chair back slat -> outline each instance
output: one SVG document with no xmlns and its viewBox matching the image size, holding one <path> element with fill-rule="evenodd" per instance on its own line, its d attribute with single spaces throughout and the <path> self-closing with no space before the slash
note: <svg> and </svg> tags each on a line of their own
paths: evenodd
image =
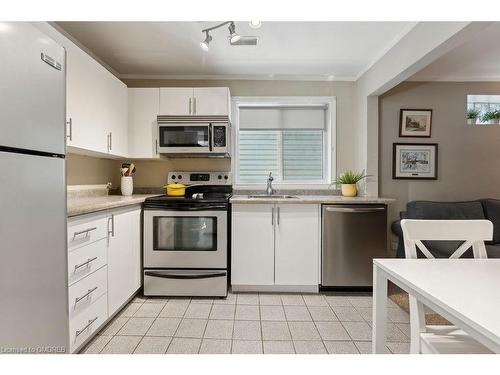
<svg viewBox="0 0 500 375">
<path fill-rule="evenodd" d="M 417 247 L 428 258 L 435 258 L 429 250 L 421 241 L 464 241 L 452 254 L 449 258 L 458 258 L 464 254 L 472 246 L 474 258 L 487 258 L 486 250 L 484 241 L 493 239 L 493 224 L 487 220 L 415 220 L 403 219 L 401 224 L 404 240 L 406 258 L 417 259 Z M 411 336 L 410 353 L 420 353 L 420 333 L 426 332 L 425 313 L 423 304 L 410 295 L 409 297 L 410 307 L 410 324 Z"/>
<path fill-rule="evenodd" d="M 428 258 L 434 258 L 434 257 L 430 251 L 427 248 L 420 240 L 416 240 L 415 243 L 419 250 Z M 417 258 L 416 253 L 414 257 L 411 258 Z"/>
<path fill-rule="evenodd" d="M 405 239 L 418 240 L 424 241 L 429 240 L 444 241 L 448 240 L 463 241 L 469 240 L 474 241 L 482 240 L 483 241 L 491 240 L 493 233 L 493 224 L 487 220 L 415 220 L 405 219 L 400 221 Z"/>
</svg>

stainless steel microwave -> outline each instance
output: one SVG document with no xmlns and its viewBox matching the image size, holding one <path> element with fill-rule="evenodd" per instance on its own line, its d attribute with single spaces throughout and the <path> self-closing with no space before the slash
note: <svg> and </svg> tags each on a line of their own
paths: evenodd
<svg viewBox="0 0 500 375">
<path fill-rule="evenodd" d="M 230 157 L 230 124 L 228 116 L 158 116 L 157 120 L 158 126 L 158 153 L 165 154 L 172 156 L 193 157 L 200 156 L 209 156 Z"/>
</svg>

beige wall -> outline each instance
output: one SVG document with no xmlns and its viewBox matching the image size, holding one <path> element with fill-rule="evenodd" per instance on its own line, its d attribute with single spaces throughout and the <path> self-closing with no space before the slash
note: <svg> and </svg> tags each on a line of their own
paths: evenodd
<svg viewBox="0 0 500 375">
<path fill-rule="evenodd" d="M 350 169 L 356 168 L 357 155 L 354 147 L 356 136 L 355 121 L 354 117 L 356 101 L 356 87 L 354 82 L 295 81 L 262 80 L 258 81 L 248 80 L 155 80 L 123 79 L 128 87 L 229 87 L 232 96 L 335 96 L 337 104 L 337 173 Z"/>
<path fill-rule="evenodd" d="M 394 198 L 398 201 L 390 208 L 390 214 L 394 219 L 399 215 L 399 211 L 404 209 L 408 201 L 417 200 L 433 200 L 442 201 L 467 200 L 488 197 L 500 198 L 500 126 L 471 126 L 466 124 L 466 94 L 500 94 L 500 82 L 405 82 L 379 97 L 379 190 L 381 196 Z M 438 181 L 392 180 L 392 148 L 394 142 L 407 143 L 438 143 Z M 432 138 L 399 138 L 399 111 L 403 108 L 433 108 Z"/>
<path fill-rule="evenodd" d="M 148 80 L 124 79 L 128 87 L 229 87 L 232 96 L 335 96 L 337 103 L 337 173 L 356 167 L 356 152 L 353 146 L 356 138 L 356 132 L 354 126 L 355 84 L 351 82 L 290 81 L 212 80 Z M 137 168 L 134 183 L 136 187 L 154 187 L 161 186 L 165 183 L 168 172 L 174 170 L 196 171 L 200 170 L 229 171 L 231 167 L 229 160 L 213 159 L 171 159 L 167 160 L 146 161 L 142 160 L 135 161 Z M 75 161 L 68 164 L 68 184 L 84 184 L 99 183 L 103 180 L 111 181 L 115 187 L 119 185 L 119 162 L 95 158 L 75 156 L 71 156 Z M 114 169 L 110 167 L 114 162 L 116 166 Z"/>
<path fill-rule="evenodd" d="M 114 186 L 118 186 L 119 178 L 119 168 L 121 164 L 119 161 L 115 160 L 92 157 L 73 154 L 68 154 L 66 158 L 67 164 L 67 185 L 82 185 L 105 184 L 109 182 L 112 182 Z"/>
</svg>

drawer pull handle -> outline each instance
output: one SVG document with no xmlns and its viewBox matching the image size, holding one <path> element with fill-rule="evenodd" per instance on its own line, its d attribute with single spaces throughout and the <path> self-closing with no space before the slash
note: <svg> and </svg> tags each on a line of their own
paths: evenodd
<svg viewBox="0 0 500 375">
<path fill-rule="evenodd" d="M 95 318 L 88 320 L 88 323 L 81 329 L 76 331 L 76 337 L 77 337 L 89 328 L 98 318 L 98 316 L 95 317 Z"/>
<path fill-rule="evenodd" d="M 94 292 L 94 291 L 98 289 L 97 285 L 96 287 L 92 288 L 87 290 L 89 291 L 80 297 L 75 298 L 75 305 L 82 300 L 85 299 L 90 296 L 90 294 Z"/>
<path fill-rule="evenodd" d="M 89 264 L 93 261 L 97 259 L 97 257 L 93 257 L 95 258 L 90 258 L 86 261 L 78 265 L 75 265 L 74 271 L 76 272 L 79 269 L 85 266 L 89 266 Z"/>
<path fill-rule="evenodd" d="M 76 237 L 80 235 L 85 234 L 85 237 L 83 238 L 87 238 L 88 237 L 90 232 L 96 230 L 97 228 L 98 227 L 94 227 L 92 228 L 88 228 L 88 229 L 77 232 L 74 232 L 73 240 L 71 241 L 75 241 Z"/>
</svg>

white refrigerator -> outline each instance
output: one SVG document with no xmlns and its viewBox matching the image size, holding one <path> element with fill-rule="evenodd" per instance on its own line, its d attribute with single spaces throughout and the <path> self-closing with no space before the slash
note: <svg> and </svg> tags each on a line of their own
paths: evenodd
<svg viewBox="0 0 500 375">
<path fill-rule="evenodd" d="M 2 56 L 0 67 L 0 353 L 59 353 L 69 351 L 68 315 L 66 207 L 65 154 L 65 50 L 30 23 L 16 22 L 2 22 L 0 29 L 0 49 Z"/>
</svg>

